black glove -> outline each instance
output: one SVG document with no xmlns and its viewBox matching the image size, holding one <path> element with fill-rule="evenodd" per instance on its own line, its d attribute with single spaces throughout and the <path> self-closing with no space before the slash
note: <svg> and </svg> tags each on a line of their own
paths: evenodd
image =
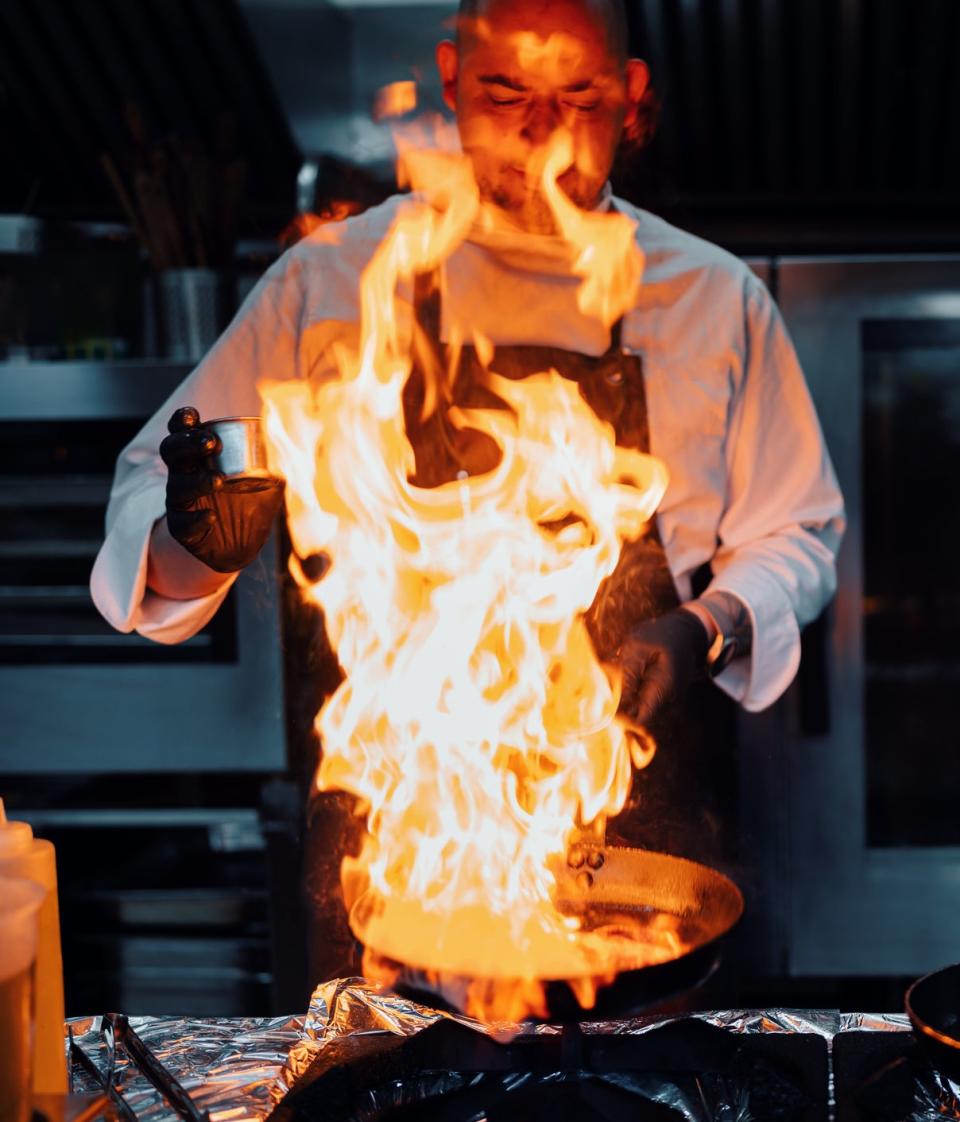
<svg viewBox="0 0 960 1122">
<path fill-rule="evenodd" d="M 683 697 L 690 685 L 706 677 L 706 659 L 709 648 L 709 639 L 704 624 L 692 613 L 678 608 L 639 625 L 629 633 L 620 648 L 618 659 L 623 674 L 620 710 L 646 729 L 665 704 Z"/>
<path fill-rule="evenodd" d="M 160 455 L 168 470 L 166 497 L 166 518 L 170 535 L 193 555 L 216 571 L 226 573 L 242 570 L 253 560 L 266 541 L 283 500 L 283 482 L 275 479 L 237 481 L 236 485 L 224 484 L 223 476 L 214 470 L 209 458 L 221 450 L 220 439 L 214 432 L 203 427 L 197 409 L 187 407 L 175 411 L 168 424 L 169 435 L 160 444 Z"/>
</svg>

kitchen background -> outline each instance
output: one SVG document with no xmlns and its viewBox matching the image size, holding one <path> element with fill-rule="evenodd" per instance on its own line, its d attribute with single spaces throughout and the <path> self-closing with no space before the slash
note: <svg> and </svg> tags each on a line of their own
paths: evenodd
<svg viewBox="0 0 960 1122">
<path fill-rule="evenodd" d="M 390 127 L 375 120 L 378 91 L 389 82 L 416 81 L 420 108 L 439 108 L 432 47 L 450 28 L 451 6 L 284 0 L 6 0 L 0 9 L 0 788 L 9 809 L 58 845 L 68 1014 L 101 1011 L 237 1014 L 304 1009 L 308 992 L 299 873 L 302 791 L 309 769 L 287 727 L 304 702 L 284 661 L 289 596 L 281 577 L 282 535 L 243 579 L 211 626 L 173 649 L 111 632 L 90 604 L 87 585 L 117 451 L 188 371 L 214 331 L 307 220 L 374 203 L 392 191 Z M 949 0 L 635 0 L 628 4 L 634 51 L 649 60 L 663 111 L 653 144 L 616 170 L 617 193 L 746 257 L 778 296 L 811 384 L 850 510 L 836 603 L 805 635 L 803 672 L 786 698 L 770 712 L 739 721 L 735 772 L 741 851 L 752 856 L 747 911 L 728 973 L 707 1003 L 900 1008 L 904 980 L 960 957 L 960 746 L 953 703 L 960 673 L 958 580 L 960 417 L 960 4 Z M 184 220 L 187 181 L 196 190 L 192 219 Z"/>
</svg>

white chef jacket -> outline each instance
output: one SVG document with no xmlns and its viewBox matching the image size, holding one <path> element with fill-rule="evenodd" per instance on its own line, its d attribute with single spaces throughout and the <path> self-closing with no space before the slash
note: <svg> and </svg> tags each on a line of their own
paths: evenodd
<svg viewBox="0 0 960 1122">
<path fill-rule="evenodd" d="M 610 205 L 634 219 L 645 266 L 636 306 L 623 317 L 623 349 L 642 355 L 652 453 L 664 459 L 671 478 L 656 519 L 680 600 L 691 599 L 690 575 L 707 561 L 713 569 L 711 588 L 734 594 L 747 606 L 753 627 L 752 653 L 733 662 L 716 681 L 748 710 L 760 710 L 775 701 L 795 676 L 800 656 L 799 629 L 816 617 L 835 590 L 835 560 L 844 527 L 843 503 L 810 396 L 778 310 L 761 281 L 737 258 L 615 197 Z M 170 644 L 190 637 L 210 619 L 226 596 L 233 576 L 214 594 L 191 600 L 169 600 L 145 586 L 149 541 L 154 523 L 164 515 L 166 470 L 157 452 L 171 414 L 178 406 L 195 405 L 203 419 L 261 413 L 258 380 L 332 376 L 330 344 L 358 338 L 360 275 L 404 200 L 399 196 L 346 222 L 324 226 L 289 250 L 269 269 L 211 351 L 121 453 L 107 512 L 107 535 L 91 574 L 91 596 L 112 626 Z M 578 310 L 569 249 L 559 238 L 504 229 L 475 229 L 448 259 L 443 269 L 443 339 L 457 326 L 468 343 L 475 328 L 495 344 L 556 346 L 592 355 L 602 354 L 610 343 L 607 329 Z M 403 322 L 410 323 L 409 293 L 401 294 Z"/>
</svg>

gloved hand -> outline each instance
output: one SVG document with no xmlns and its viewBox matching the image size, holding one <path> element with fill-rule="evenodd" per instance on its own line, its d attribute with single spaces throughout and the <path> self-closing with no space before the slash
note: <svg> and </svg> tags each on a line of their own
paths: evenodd
<svg viewBox="0 0 960 1122">
<path fill-rule="evenodd" d="M 266 541 L 283 500 L 283 482 L 277 479 L 245 480 L 224 486 L 223 476 L 213 469 L 209 458 L 221 450 L 220 440 L 212 430 L 204 428 L 195 407 L 177 409 L 168 423 L 169 434 L 160 445 L 160 455 L 168 470 L 166 497 L 166 520 L 170 535 L 192 554 L 215 571 L 226 573 L 240 571 L 253 560 Z"/>
<path fill-rule="evenodd" d="M 639 625 L 628 634 L 617 655 L 623 674 L 620 710 L 645 729 L 666 703 L 683 697 L 690 685 L 706 677 L 706 659 L 709 648 L 709 639 L 705 626 L 695 614 L 681 609 L 676 609 Z"/>
</svg>

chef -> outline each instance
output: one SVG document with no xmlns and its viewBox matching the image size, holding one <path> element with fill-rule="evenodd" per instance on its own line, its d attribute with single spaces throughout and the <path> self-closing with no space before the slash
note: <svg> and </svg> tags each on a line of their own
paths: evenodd
<svg viewBox="0 0 960 1122">
<path fill-rule="evenodd" d="M 843 529 L 842 500 L 801 370 L 777 309 L 761 281 L 737 258 L 612 195 L 607 178 L 620 141 L 643 134 L 651 101 L 647 66 L 628 56 L 623 0 L 463 0 L 455 40 L 439 44 L 436 55 L 446 103 L 455 113 L 462 144 L 494 221 L 476 227 L 440 268 L 401 295 L 408 318 L 443 362 L 449 338 L 485 335 L 495 346 L 491 368 L 512 379 L 550 368 L 577 382 L 586 401 L 615 428 L 619 444 L 650 451 L 665 462 L 671 479 L 650 534 L 628 546 L 588 617 L 599 656 L 623 667 L 623 708 L 652 732 L 661 747 L 611 834 L 620 840 L 709 859 L 717 841 L 707 717 L 720 691 L 753 712 L 773 703 L 799 668 L 801 628 L 819 614 L 835 589 L 835 560 Z M 107 535 L 91 576 L 92 598 L 113 627 L 172 644 L 194 635 L 217 611 L 238 573 L 256 557 L 282 500 L 278 490 L 251 493 L 227 520 L 208 458 L 218 444 L 205 419 L 259 413 L 258 379 L 333 377 L 332 346 L 359 337 L 359 276 L 397 213 L 397 198 L 363 214 L 319 230 L 293 247 L 268 271 L 213 349 L 121 454 L 107 515 Z M 610 329 L 579 311 L 571 259 L 531 167 L 558 128 L 572 134 L 576 160 L 558 179 L 567 197 L 584 210 L 615 210 L 632 218 L 646 264 L 636 304 Z M 418 358 L 403 402 L 420 485 L 429 486 L 487 467 L 482 449 L 439 438 L 445 411 L 421 421 L 423 374 Z M 344 923 L 325 900 L 315 935 L 314 979 L 350 972 L 353 951 Z M 336 878 L 338 814 L 316 811 L 313 875 Z M 465 346 L 452 393 L 458 404 L 477 403 L 479 357 Z M 570 50 L 537 50 L 559 34 Z"/>
</svg>

